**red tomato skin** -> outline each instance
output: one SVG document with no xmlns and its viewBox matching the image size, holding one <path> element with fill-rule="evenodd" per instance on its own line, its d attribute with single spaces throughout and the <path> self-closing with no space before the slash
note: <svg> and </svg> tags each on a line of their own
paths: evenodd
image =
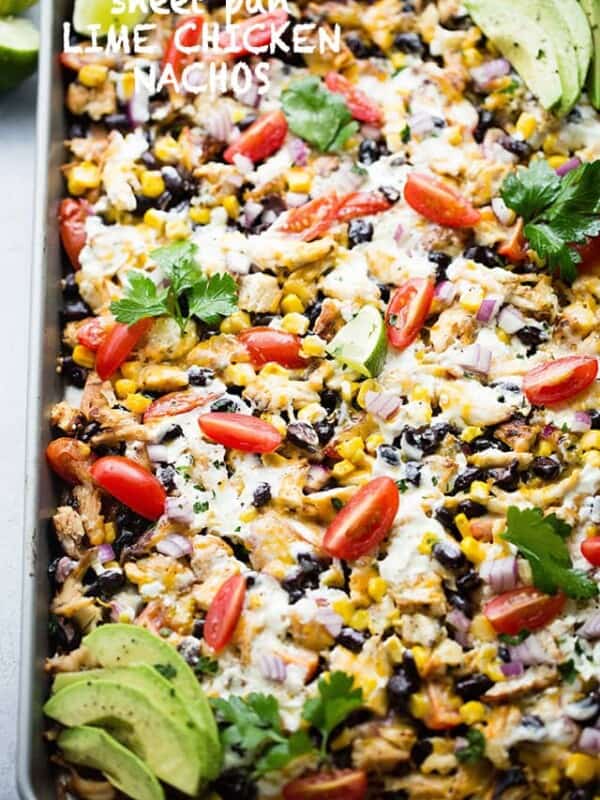
<svg viewBox="0 0 600 800">
<path fill-rule="evenodd" d="M 108 332 L 97 351 L 96 364 L 96 371 L 102 380 L 108 380 L 124 362 L 135 347 L 152 326 L 154 319 L 143 319 L 130 326 L 119 322 Z"/>
<path fill-rule="evenodd" d="M 478 223 L 481 215 L 475 208 L 452 187 L 437 178 L 425 174 L 413 173 L 408 177 L 405 187 L 404 196 L 406 201 L 413 209 L 432 222 L 448 227 L 472 227 Z"/>
<path fill-rule="evenodd" d="M 327 87 L 331 92 L 342 95 L 346 101 L 348 108 L 354 119 L 367 123 L 374 124 L 379 124 L 382 120 L 382 113 L 378 104 L 371 100 L 366 93 L 355 87 L 348 79 L 336 72 L 330 72 L 326 75 L 325 82 Z"/>
<path fill-rule="evenodd" d="M 589 239 L 587 243 L 576 247 L 577 250 L 583 259 L 578 266 L 578 270 L 591 271 L 600 264 L 600 235 Z"/>
<path fill-rule="evenodd" d="M 238 337 L 248 351 L 253 366 L 259 368 L 270 362 L 274 362 L 290 369 L 299 369 L 307 365 L 307 360 L 300 355 L 302 341 L 299 336 L 267 327 L 255 327 L 242 332 Z"/>
<path fill-rule="evenodd" d="M 112 496 L 144 518 L 151 520 L 156 520 L 163 514 L 166 497 L 164 488 L 155 476 L 139 464 L 128 458 L 121 456 L 107 456 L 99 459 L 92 465 L 91 474 L 96 484 Z"/>
<path fill-rule="evenodd" d="M 191 411 L 204 405 L 217 397 L 217 394 L 203 395 L 194 394 L 188 391 L 180 391 L 171 393 L 164 395 L 153 402 L 148 408 L 143 416 L 144 423 L 154 419 L 166 416 L 174 416 Z"/>
<path fill-rule="evenodd" d="M 284 787 L 282 792 L 284 800 L 365 800 L 368 784 L 366 773 L 360 770 L 340 770 L 329 773 L 316 773 L 303 778 L 296 779 Z"/>
<path fill-rule="evenodd" d="M 238 574 L 231 577 L 222 584 L 210 605 L 206 616 L 203 634 L 205 640 L 215 653 L 221 652 L 231 640 L 240 617 L 243 607 L 246 590 L 246 581 L 244 575 Z"/>
<path fill-rule="evenodd" d="M 79 484 L 90 479 L 90 469 L 91 465 L 90 448 L 81 441 L 67 437 L 61 437 L 50 442 L 46 449 L 46 458 L 51 469 L 64 481 L 72 485 Z"/>
<path fill-rule="evenodd" d="M 58 215 L 60 236 L 65 251 L 74 270 L 80 270 L 79 256 L 86 242 L 85 223 L 87 218 L 91 213 L 91 207 L 87 201 L 83 199 L 64 198 L 60 203 Z"/>
<path fill-rule="evenodd" d="M 483 611 L 497 633 L 516 635 L 522 630 L 535 630 L 545 626 L 561 613 L 566 601 L 565 595 L 559 592 L 555 595 L 547 595 L 531 586 L 525 586 L 504 593 L 495 597 L 484 606 Z"/>
<path fill-rule="evenodd" d="M 311 241 L 322 236 L 337 222 L 346 222 L 358 217 L 366 216 L 386 211 L 391 207 L 391 203 L 381 194 L 374 192 L 354 192 L 339 196 L 335 193 L 322 197 L 316 198 L 303 205 L 288 212 L 286 221 L 280 230 L 286 233 L 301 234 L 304 241 Z"/>
<path fill-rule="evenodd" d="M 519 263 L 523 261 L 527 258 L 527 242 L 523 234 L 524 222 L 520 217 L 508 239 L 498 248 L 498 253 L 513 263 Z"/>
<path fill-rule="evenodd" d="M 279 150 L 285 140 L 288 130 L 288 122 L 282 111 L 272 111 L 262 116 L 254 123 L 229 147 L 224 151 L 224 159 L 230 164 L 234 162 L 234 157 L 239 154 L 248 158 L 254 163 L 261 162 Z"/>
<path fill-rule="evenodd" d="M 203 16 L 199 15 L 189 15 L 180 20 L 176 27 L 176 31 L 185 26 L 185 30 L 178 36 L 178 42 L 185 47 L 192 47 L 198 44 L 200 41 L 204 20 Z M 162 65 L 164 69 L 168 64 L 172 67 L 176 77 L 180 78 L 187 61 L 194 59 L 193 55 L 182 51 L 175 40 L 175 31 L 174 31 L 167 45 Z"/>
<path fill-rule="evenodd" d="M 390 477 L 378 477 L 361 487 L 342 510 L 338 514 L 326 530 L 323 541 L 323 547 L 330 555 L 346 560 L 354 560 L 374 550 L 390 531 L 399 506 L 399 492 L 395 483 Z"/>
<path fill-rule="evenodd" d="M 234 41 L 239 44 L 237 48 L 231 48 L 227 53 L 228 57 L 236 58 L 251 52 L 255 53 L 259 48 L 264 48 L 271 42 L 274 28 L 280 29 L 288 20 L 288 12 L 282 8 L 274 11 L 256 15 L 243 22 L 238 24 Z M 219 46 L 225 50 L 232 41 L 232 37 L 225 29 L 219 39 Z M 244 45 L 249 44 L 251 49 Z M 249 29 L 249 34 L 244 33 Z"/>
<path fill-rule="evenodd" d="M 584 540 L 581 545 L 581 551 L 584 557 L 595 567 L 600 567 L 600 536 L 593 536 Z"/>
<path fill-rule="evenodd" d="M 563 358 L 548 362 L 536 367 L 526 374 L 523 381 L 523 389 L 528 401 L 534 405 L 550 406 L 559 404 L 575 397 L 589 387 L 596 379 L 598 372 L 598 362 L 596 358 L 591 356 L 568 356 Z"/>
<path fill-rule="evenodd" d="M 392 205 L 388 199 L 382 194 L 375 192 L 354 192 L 344 196 L 340 205 L 335 215 L 335 220 L 341 222 L 349 221 L 358 217 L 368 216 L 389 210 Z"/>
<path fill-rule="evenodd" d="M 77 341 L 82 345 L 86 347 L 90 350 L 96 352 L 102 343 L 106 335 L 106 332 L 100 319 L 95 317 L 84 321 L 77 329 Z"/>
<path fill-rule="evenodd" d="M 282 438 L 276 428 L 263 420 L 245 414 L 224 412 L 213 412 L 200 416 L 198 422 L 203 433 L 209 438 L 226 447 L 252 453 L 269 453 L 275 451 L 281 444 Z"/>
<path fill-rule="evenodd" d="M 416 339 L 429 314 L 433 300 L 435 288 L 433 281 L 421 278 L 416 278 L 408 281 L 398 288 L 390 301 L 386 314 L 387 334 L 389 343 L 397 349 L 405 349 Z"/>
</svg>

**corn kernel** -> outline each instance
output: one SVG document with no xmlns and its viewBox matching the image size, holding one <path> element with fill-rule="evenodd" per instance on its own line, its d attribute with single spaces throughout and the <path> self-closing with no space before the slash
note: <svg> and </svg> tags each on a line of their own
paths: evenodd
<svg viewBox="0 0 600 800">
<path fill-rule="evenodd" d="M 490 492 L 488 484 L 482 481 L 474 481 L 471 485 L 469 492 L 469 495 L 471 499 L 477 502 L 484 503 L 488 500 Z"/>
<path fill-rule="evenodd" d="M 281 309 L 285 314 L 294 313 L 302 313 L 304 310 L 304 305 L 298 296 L 294 294 L 287 294 L 281 302 Z"/>
<path fill-rule="evenodd" d="M 430 555 L 434 545 L 438 540 L 438 536 L 432 532 L 426 532 L 423 536 L 417 548 L 420 553 L 424 555 Z"/>
<path fill-rule="evenodd" d="M 251 319 L 248 313 L 243 311 L 238 311 L 233 314 L 222 321 L 220 328 L 221 333 L 228 334 L 236 334 L 246 329 L 251 327 Z"/>
<path fill-rule="evenodd" d="M 131 99 L 135 93 L 136 85 L 136 79 L 134 71 L 129 71 L 122 74 L 120 80 L 120 97 L 125 101 Z"/>
<path fill-rule="evenodd" d="M 154 147 L 154 153 L 160 161 L 171 164 L 176 163 L 179 157 L 179 146 L 176 140 L 172 136 L 168 135 L 157 138 Z"/>
<path fill-rule="evenodd" d="M 101 181 L 101 173 L 99 167 L 92 162 L 84 161 L 69 170 L 67 182 L 69 192 L 73 195 L 80 195 L 90 189 L 98 188 Z"/>
<path fill-rule="evenodd" d="M 326 350 L 326 343 L 319 336 L 313 335 L 314 336 L 309 336 L 303 339 L 302 343 L 301 354 L 306 357 L 324 357 Z"/>
<path fill-rule="evenodd" d="M 482 641 L 491 642 L 496 640 L 496 633 L 493 627 L 485 615 L 479 614 L 474 617 L 470 627 L 470 631 L 474 638 Z"/>
<path fill-rule="evenodd" d="M 367 379 L 360 384 L 356 400 L 359 407 L 366 409 L 366 397 L 369 392 L 379 392 L 381 388 L 378 382 L 372 379 Z"/>
<path fill-rule="evenodd" d="M 242 523 L 247 523 L 251 522 L 257 518 L 258 512 L 256 508 L 253 507 L 248 509 L 240 514 L 239 518 Z"/>
<path fill-rule="evenodd" d="M 193 222 L 197 224 L 204 225 L 208 224 L 211 220 L 211 212 L 209 208 L 197 206 L 190 207 L 189 214 L 190 218 Z"/>
<path fill-rule="evenodd" d="M 299 168 L 292 168 L 287 171 L 286 176 L 289 191 L 295 193 L 309 193 L 311 188 L 311 176 L 306 170 Z"/>
<path fill-rule="evenodd" d="M 550 765 L 539 770 L 537 775 L 538 781 L 546 793 L 545 797 L 550 796 L 548 795 L 556 796 L 558 792 L 561 779 L 561 773 L 559 767 L 556 765 Z"/>
<path fill-rule="evenodd" d="M 533 136 L 537 128 L 537 122 L 534 116 L 524 111 L 519 118 L 516 125 L 516 129 L 521 136 L 526 140 Z"/>
<path fill-rule="evenodd" d="M 388 656 L 393 663 L 399 663 L 402 661 L 405 650 L 400 640 L 395 634 L 385 640 L 384 646 Z"/>
<path fill-rule="evenodd" d="M 337 451 L 342 458 L 346 459 L 354 464 L 360 463 L 364 455 L 364 442 L 359 436 L 353 437 L 342 442 L 337 447 Z"/>
<path fill-rule="evenodd" d="M 471 536 L 466 536 L 460 544 L 462 552 L 466 555 L 468 559 L 477 564 L 482 562 L 486 557 L 486 550 L 483 545 Z"/>
<path fill-rule="evenodd" d="M 104 525 L 104 542 L 108 544 L 112 544 L 116 538 L 116 528 L 115 523 L 111 522 L 105 522 Z"/>
<path fill-rule="evenodd" d="M 543 143 L 543 150 L 546 155 L 551 155 L 557 153 L 558 140 L 555 134 L 551 133 L 546 136 Z"/>
<path fill-rule="evenodd" d="M 460 295 L 460 305 L 466 310 L 472 313 L 476 313 L 481 305 L 484 296 L 484 290 L 479 286 L 470 286 Z"/>
<path fill-rule="evenodd" d="M 342 380 L 340 387 L 340 393 L 342 400 L 347 403 L 350 403 L 361 386 L 358 382 L 346 380 Z"/>
<path fill-rule="evenodd" d="M 246 363 L 241 363 L 239 364 L 230 364 L 224 371 L 224 375 L 223 376 L 226 383 L 244 387 L 249 385 L 249 384 L 255 377 L 255 372 L 252 366 Z"/>
<path fill-rule="evenodd" d="M 430 658 L 431 653 L 428 648 L 418 645 L 411 647 L 411 650 L 417 670 L 422 673 Z"/>
<path fill-rule="evenodd" d="M 138 393 L 131 394 L 126 397 L 123 402 L 127 409 L 134 413 L 141 414 L 145 412 L 151 404 L 153 400 Z"/>
<path fill-rule="evenodd" d="M 463 53 L 463 56 L 466 66 L 470 68 L 480 65 L 483 59 L 481 54 L 476 48 L 470 47 L 472 48 L 466 48 Z"/>
<path fill-rule="evenodd" d="M 471 701 L 462 705 L 459 711 L 460 717 L 465 724 L 470 725 L 483 721 L 485 719 L 487 711 L 483 703 L 476 701 Z"/>
<path fill-rule="evenodd" d="M 506 680 L 506 677 L 502 671 L 498 663 L 491 663 L 482 668 L 482 672 L 494 682 L 502 682 Z"/>
<path fill-rule="evenodd" d="M 144 215 L 144 224 L 160 232 L 163 230 L 166 219 L 166 214 L 156 209 L 147 209 Z"/>
<path fill-rule="evenodd" d="M 122 363 L 120 370 L 123 377 L 128 379 L 132 381 L 136 381 L 140 373 L 141 367 L 141 362 L 135 361 L 131 361 Z M 137 382 L 136 387 L 137 389 Z"/>
<path fill-rule="evenodd" d="M 165 190 L 165 183 L 162 174 L 158 171 L 152 171 L 148 170 L 142 174 L 141 183 L 141 192 L 145 197 L 156 198 L 160 196 Z"/>
<path fill-rule="evenodd" d="M 464 513 L 460 513 L 455 517 L 454 521 L 456 526 L 463 537 L 469 537 L 471 532 L 470 526 L 470 522 Z"/>
<path fill-rule="evenodd" d="M 174 219 L 168 219 L 165 226 L 165 235 L 171 242 L 188 238 L 191 232 L 187 221 L 181 218 Z"/>
<path fill-rule="evenodd" d="M 332 602 L 332 607 L 335 612 L 340 615 L 345 623 L 349 624 L 355 611 L 353 603 L 348 598 L 341 598 Z"/>
<path fill-rule="evenodd" d="M 538 454 L 541 456 L 547 457 L 551 455 L 554 451 L 554 444 L 548 440 L 544 440 L 539 443 L 538 449 Z"/>
<path fill-rule="evenodd" d="M 414 388 L 411 394 L 411 401 L 429 401 L 431 396 L 428 388 L 424 386 L 418 386 Z"/>
<path fill-rule="evenodd" d="M 452 126 L 448 132 L 448 143 L 454 146 L 460 145 L 463 139 L 463 135 L 459 126 Z"/>
<path fill-rule="evenodd" d="M 365 609 L 359 609 L 353 613 L 350 622 L 350 626 L 358 630 L 366 630 L 369 624 L 370 618 L 369 612 Z"/>
<path fill-rule="evenodd" d="M 327 415 L 325 410 L 319 403 L 315 402 L 307 405 L 298 412 L 298 419 L 303 422 L 314 423 L 323 419 Z"/>
<path fill-rule="evenodd" d="M 367 590 L 371 598 L 376 602 L 380 602 L 387 592 L 387 582 L 381 577 L 374 577 L 370 579 L 369 578 Z"/>
<path fill-rule="evenodd" d="M 230 219 L 238 219 L 240 212 L 240 205 L 238 200 L 235 195 L 228 195 L 223 199 L 222 204 L 223 208 L 225 209 Z"/>
<path fill-rule="evenodd" d="M 583 455 L 583 460 L 585 464 L 590 466 L 594 468 L 600 468 L 600 451 L 596 450 L 591 450 Z"/>
<path fill-rule="evenodd" d="M 391 54 L 390 59 L 392 66 L 397 70 L 403 68 L 406 64 L 406 54 L 398 52 Z"/>
<path fill-rule="evenodd" d="M 577 785 L 583 785 L 592 781 L 596 776 L 598 769 L 598 760 L 591 756 L 581 753 L 572 753 L 567 758 L 565 771 L 566 777 L 573 781 Z"/>
<path fill-rule="evenodd" d="M 73 350 L 72 355 L 73 361 L 80 366 L 89 369 L 93 368 L 95 364 L 95 353 L 82 345 L 77 345 Z"/>
<path fill-rule="evenodd" d="M 136 382 L 137 381 L 123 378 L 116 381 L 115 384 L 115 391 L 119 399 L 124 399 L 131 395 L 135 393 L 138 387 Z"/>
<path fill-rule="evenodd" d="M 505 331 L 498 327 L 495 331 L 496 335 L 499 340 L 505 344 L 510 344 L 511 340 L 511 336 Z"/>
<path fill-rule="evenodd" d="M 385 443 L 385 438 L 381 434 L 375 433 L 369 436 L 366 441 L 366 448 L 367 452 L 371 454 L 375 454 L 379 446 Z"/>
<path fill-rule="evenodd" d="M 483 432 L 481 428 L 476 426 L 468 426 L 461 432 L 461 439 L 466 442 L 469 443 L 478 437 L 482 435 Z"/>
<path fill-rule="evenodd" d="M 297 312 L 291 312 L 293 313 L 288 313 L 281 319 L 281 327 L 285 332 L 301 335 L 307 332 L 309 324 L 308 318 Z"/>
<path fill-rule="evenodd" d="M 355 470 L 355 466 L 351 461 L 343 460 L 338 462 L 333 466 L 332 471 L 334 477 L 339 478 L 343 478 L 347 476 Z"/>
<path fill-rule="evenodd" d="M 421 692 L 417 692 L 410 697 L 409 704 L 409 708 L 412 715 L 416 718 L 423 719 L 429 713 L 430 707 L 430 702 L 428 696 Z"/>
<path fill-rule="evenodd" d="M 592 450 L 600 450 L 600 430 L 588 430 L 582 437 L 580 441 L 580 446 L 583 451 Z"/>
<path fill-rule="evenodd" d="M 561 167 L 568 159 L 568 157 L 564 155 L 553 155 L 555 156 L 550 156 L 547 160 L 548 165 L 553 169 L 557 169 Z"/>
<path fill-rule="evenodd" d="M 80 83 L 89 88 L 96 88 L 102 85 L 106 80 L 108 76 L 108 69 L 105 65 L 97 64 L 86 64 L 78 71 L 78 79 Z"/>
<path fill-rule="evenodd" d="M 284 438 L 287 432 L 287 424 L 280 415 L 274 414 L 264 414 L 261 418 L 270 424 L 283 436 Z"/>
</svg>

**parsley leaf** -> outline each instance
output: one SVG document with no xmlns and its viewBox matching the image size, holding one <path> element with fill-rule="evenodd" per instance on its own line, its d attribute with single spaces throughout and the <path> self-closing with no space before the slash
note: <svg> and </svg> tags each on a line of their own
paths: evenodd
<svg viewBox="0 0 600 800">
<path fill-rule="evenodd" d="M 318 684 L 319 696 L 305 701 L 302 717 L 320 731 L 322 737 L 321 742 L 321 755 L 325 754 L 329 737 L 334 728 L 344 721 L 349 714 L 361 706 L 363 701 L 362 688 L 353 689 L 353 678 L 340 670 L 330 674 L 329 680 L 321 679 Z"/>
<path fill-rule="evenodd" d="M 347 105 L 341 95 L 330 92 L 315 75 L 294 81 L 282 94 L 282 108 L 287 118 L 290 129 L 297 135 L 324 152 L 339 150 L 358 129 L 358 125 L 353 119 Z"/>
<path fill-rule="evenodd" d="M 471 727 L 466 733 L 466 737 L 468 744 L 458 748 L 455 752 L 457 759 L 462 762 L 471 763 L 475 763 L 484 757 L 485 753 L 485 738 L 481 731 Z"/>
<path fill-rule="evenodd" d="M 520 509 L 510 506 L 507 515 L 507 530 L 501 537 L 517 546 L 520 552 L 530 563 L 534 585 L 543 592 L 554 595 L 560 589 L 570 597 L 576 599 L 587 599 L 598 595 L 598 585 L 583 572 L 572 568 L 572 563 L 565 540 L 571 530 L 569 526 L 554 515 L 544 516 L 539 508 Z"/>
<path fill-rule="evenodd" d="M 131 325 L 144 318 L 161 316 L 168 313 L 166 301 L 168 296 L 166 291 L 159 293 L 155 284 L 148 276 L 140 272 L 132 271 L 127 274 L 128 284 L 125 297 L 121 300 L 112 303 L 111 308 L 116 318 L 120 322 Z"/>
<path fill-rule="evenodd" d="M 225 273 L 211 276 L 210 278 L 202 278 L 192 287 L 188 298 L 190 315 L 197 317 L 207 324 L 216 324 L 221 317 L 228 316 L 236 310 L 236 286 L 232 277 Z"/>
</svg>

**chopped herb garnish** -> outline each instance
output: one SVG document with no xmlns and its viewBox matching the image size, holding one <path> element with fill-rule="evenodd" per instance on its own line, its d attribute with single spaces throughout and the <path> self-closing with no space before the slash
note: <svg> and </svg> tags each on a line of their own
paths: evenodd
<svg viewBox="0 0 600 800">
<path fill-rule="evenodd" d="M 206 501 L 198 501 L 194 503 L 193 508 L 194 513 L 202 513 L 208 510 L 210 504 Z"/>
<path fill-rule="evenodd" d="M 206 674 L 215 675 L 219 670 L 219 662 L 206 656 L 201 656 L 198 661 L 193 667 L 194 672 L 199 675 Z"/>
<path fill-rule="evenodd" d="M 348 140 L 358 129 L 358 125 L 353 119 L 346 103 L 341 95 L 329 91 L 318 77 L 311 76 L 293 82 L 281 95 L 282 106 L 290 128 L 294 133 L 324 152 L 340 150 Z"/>
<path fill-rule="evenodd" d="M 571 684 L 575 681 L 578 676 L 578 672 L 572 659 L 569 660 L 558 665 L 558 670 L 562 677 L 565 682 Z"/>
<path fill-rule="evenodd" d="M 498 639 L 504 644 L 512 646 L 516 646 L 522 643 L 530 634 L 529 630 L 523 629 L 518 634 L 514 636 L 507 634 L 499 634 Z"/>
<path fill-rule="evenodd" d="M 406 480 L 405 479 L 401 479 L 396 481 L 396 485 L 400 493 L 404 493 L 409 490 L 408 489 L 408 485 Z"/>
<path fill-rule="evenodd" d="M 471 727 L 466 733 L 466 737 L 468 744 L 457 749 L 455 753 L 458 760 L 465 763 L 474 763 L 482 759 L 485 754 L 485 738 L 480 730 Z"/>
<path fill-rule="evenodd" d="M 402 130 L 401 133 L 401 141 L 406 144 L 410 141 L 411 135 L 411 130 L 408 124 L 406 124 Z"/>
<path fill-rule="evenodd" d="M 331 503 L 334 508 L 334 509 L 338 511 L 342 509 L 344 505 L 343 501 L 339 498 L 335 497 L 331 499 Z"/>
<path fill-rule="evenodd" d="M 158 671 L 165 679 L 171 680 L 177 676 L 177 670 L 170 664 L 154 664 L 154 669 Z"/>
<path fill-rule="evenodd" d="M 353 689 L 353 678 L 340 670 L 330 674 L 329 679 L 323 678 L 318 683 L 319 696 L 308 700 L 304 705 L 302 717 L 321 733 L 321 756 L 325 756 L 329 737 L 332 731 L 353 711 L 361 707 L 363 700 L 363 694 L 360 688 Z"/>
</svg>

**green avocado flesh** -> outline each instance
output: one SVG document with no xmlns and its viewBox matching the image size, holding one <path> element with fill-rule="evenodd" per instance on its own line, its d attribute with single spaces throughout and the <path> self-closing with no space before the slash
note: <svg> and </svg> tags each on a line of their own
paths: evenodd
<svg viewBox="0 0 600 800">
<path fill-rule="evenodd" d="M 591 103 L 596 109 L 600 109 L 600 0 L 581 0 L 581 4 L 586 15 L 592 32 L 594 55 L 588 81 L 588 92 Z"/>
</svg>

